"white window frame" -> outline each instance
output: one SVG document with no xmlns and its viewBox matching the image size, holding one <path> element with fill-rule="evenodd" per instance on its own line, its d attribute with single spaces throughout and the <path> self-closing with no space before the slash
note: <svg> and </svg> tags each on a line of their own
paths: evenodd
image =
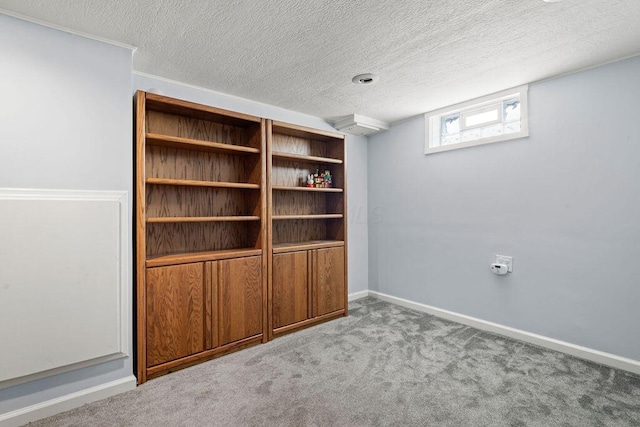
<svg viewBox="0 0 640 427">
<path fill-rule="evenodd" d="M 430 154 L 497 142 L 529 137 L 528 120 L 528 104 L 527 100 L 528 90 L 528 84 L 496 93 L 433 111 L 425 114 L 425 125 L 426 129 L 425 154 Z M 493 122 L 488 122 L 475 126 L 466 127 L 465 118 L 471 114 L 475 114 L 494 109 L 497 104 L 514 97 L 519 97 L 520 103 L 520 131 L 487 137 L 469 141 L 461 142 L 440 146 L 441 134 L 441 126 L 442 118 L 456 113 L 460 113 L 460 130 L 462 136 L 462 131 L 479 127 L 489 126 Z M 500 119 L 494 123 L 502 123 L 502 106 L 499 111 Z"/>
</svg>

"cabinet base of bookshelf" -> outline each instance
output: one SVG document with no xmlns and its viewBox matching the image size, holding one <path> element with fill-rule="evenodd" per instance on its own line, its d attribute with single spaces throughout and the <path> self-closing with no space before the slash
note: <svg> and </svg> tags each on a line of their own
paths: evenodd
<svg viewBox="0 0 640 427">
<path fill-rule="evenodd" d="M 263 342 L 263 335 L 261 334 L 222 346 L 182 358 L 148 368 L 146 370 L 147 380 L 152 379 L 179 370 L 219 357 L 230 353 L 238 351 Z"/>
<path fill-rule="evenodd" d="M 273 338 L 290 333 L 316 325 L 331 320 L 341 317 L 346 316 L 346 309 L 342 309 L 324 315 L 309 319 L 289 325 L 284 326 L 273 330 L 272 338 Z"/>
</svg>

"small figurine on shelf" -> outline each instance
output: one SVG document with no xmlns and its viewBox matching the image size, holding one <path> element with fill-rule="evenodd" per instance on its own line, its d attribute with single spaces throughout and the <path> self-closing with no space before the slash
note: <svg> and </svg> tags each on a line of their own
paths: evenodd
<svg viewBox="0 0 640 427">
<path fill-rule="evenodd" d="M 325 170 L 324 175 L 323 173 L 324 183 L 324 187 L 327 188 L 331 188 L 332 186 L 332 178 L 331 174 L 329 170 Z"/>
<path fill-rule="evenodd" d="M 324 176 L 320 175 L 318 169 L 314 175 L 314 183 L 316 188 L 320 188 L 323 187 L 323 177 Z"/>
<path fill-rule="evenodd" d="M 332 177 L 331 173 L 327 168 L 321 174 L 318 168 L 315 174 L 308 174 L 304 180 L 305 182 L 302 184 L 310 188 L 332 188 Z"/>
</svg>

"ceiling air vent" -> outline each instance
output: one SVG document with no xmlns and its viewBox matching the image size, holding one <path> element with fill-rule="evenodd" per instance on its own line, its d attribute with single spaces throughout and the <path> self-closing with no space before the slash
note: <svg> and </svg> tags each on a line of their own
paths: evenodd
<svg viewBox="0 0 640 427">
<path fill-rule="evenodd" d="M 368 135 L 384 130 L 388 130 L 389 126 L 388 124 L 379 120 L 367 117 L 358 114 L 354 114 L 342 118 L 334 123 L 334 127 L 339 131 L 350 134 L 357 135 Z"/>
</svg>

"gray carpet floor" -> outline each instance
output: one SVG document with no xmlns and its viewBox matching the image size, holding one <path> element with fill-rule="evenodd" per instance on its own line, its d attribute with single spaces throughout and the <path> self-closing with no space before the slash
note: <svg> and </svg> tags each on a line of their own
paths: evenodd
<svg viewBox="0 0 640 427">
<path fill-rule="evenodd" d="M 246 426 L 368 426 L 372 425 L 433 426 L 640 426 L 640 377 L 492 334 L 370 298 L 350 302 L 350 316 L 286 336 L 258 346 L 152 380 L 132 391 L 36 422 L 32 426 Z"/>
</svg>

